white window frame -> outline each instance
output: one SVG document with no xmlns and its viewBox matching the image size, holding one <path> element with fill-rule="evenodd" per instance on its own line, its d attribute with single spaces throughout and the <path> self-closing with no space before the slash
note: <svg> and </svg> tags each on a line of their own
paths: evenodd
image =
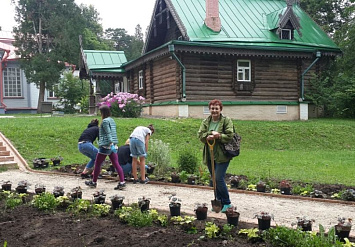
<svg viewBox="0 0 355 247">
<path fill-rule="evenodd" d="M 251 60 L 237 60 L 237 81 L 240 81 L 251 82 Z M 242 63 L 248 62 L 249 64 L 249 66 L 240 66 L 240 63 L 244 62 Z M 242 78 L 240 79 L 239 75 L 240 73 L 242 74 Z M 248 74 L 248 78 L 250 79 L 244 79 L 246 78 L 246 74 Z"/>
<path fill-rule="evenodd" d="M 143 89 L 143 81 L 144 77 L 143 74 L 143 70 L 140 70 L 139 72 L 138 83 L 138 87 L 139 89 Z"/>
<path fill-rule="evenodd" d="M 203 114 L 205 115 L 209 115 L 210 113 L 209 106 L 203 106 Z"/>
<path fill-rule="evenodd" d="M 118 94 L 116 93 L 121 92 L 121 83 L 120 82 L 116 82 L 115 85 L 115 93 Z"/>
<path fill-rule="evenodd" d="M 280 32 L 281 38 L 281 39 L 285 39 L 292 40 L 292 30 L 290 29 L 281 29 L 281 34 Z M 288 31 L 288 38 L 283 38 L 283 33 L 284 31 Z"/>
<path fill-rule="evenodd" d="M 3 73 L 4 93 L 4 97 L 22 97 L 23 95 L 21 69 L 16 67 L 8 67 L 6 68 L 5 68 Z"/>
<path fill-rule="evenodd" d="M 287 106 L 288 105 L 277 105 L 276 109 L 276 113 L 279 114 L 287 114 L 287 109 L 288 111 Z"/>
<path fill-rule="evenodd" d="M 47 98 L 59 98 L 55 95 L 54 88 L 55 87 L 59 87 L 59 83 L 58 83 L 54 85 L 53 84 L 52 89 L 46 89 L 47 93 Z"/>
</svg>

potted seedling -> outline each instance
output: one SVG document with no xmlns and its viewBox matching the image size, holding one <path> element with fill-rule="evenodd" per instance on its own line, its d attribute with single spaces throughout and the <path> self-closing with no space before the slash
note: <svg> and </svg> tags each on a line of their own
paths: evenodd
<svg viewBox="0 0 355 247">
<path fill-rule="evenodd" d="M 266 190 L 266 183 L 260 180 L 256 185 L 256 188 L 257 192 L 265 192 Z"/>
<path fill-rule="evenodd" d="M 123 201 L 125 197 L 124 196 L 114 195 L 115 196 L 111 196 L 110 198 L 112 205 L 112 210 L 114 210 L 122 208 L 123 204 Z"/>
<path fill-rule="evenodd" d="M 72 189 L 71 190 L 70 195 L 72 200 L 74 201 L 76 199 L 82 199 L 82 190 L 80 186 L 79 186 L 77 187 L 76 187 Z"/>
<path fill-rule="evenodd" d="M 315 223 L 315 220 L 313 219 L 309 219 L 305 216 L 303 217 L 295 217 L 297 218 L 297 222 L 296 223 L 292 223 L 292 225 L 296 225 L 297 223 L 297 227 L 301 229 L 303 231 L 312 231 L 312 225 L 314 221 Z"/>
<path fill-rule="evenodd" d="M 196 183 L 196 176 L 194 174 L 190 174 L 187 179 L 187 183 L 191 185 L 195 185 Z"/>
<path fill-rule="evenodd" d="M 154 171 L 156 165 L 154 163 L 150 162 L 149 162 L 146 169 L 147 169 L 147 174 L 152 174 Z"/>
<path fill-rule="evenodd" d="M 62 186 L 55 186 L 53 192 L 53 194 L 56 198 L 60 196 L 64 196 L 64 187 Z"/>
<path fill-rule="evenodd" d="M 290 195 L 291 193 L 291 186 L 288 180 L 282 180 L 279 185 L 281 193 L 282 194 L 286 195 Z"/>
<path fill-rule="evenodd" d="M 240 214 L 241 213 L 237 212 L 237 207 L 232 205 L 232 206 L 227 209 L 225 213 L 227 218 L 227 223 L 231 225 L 237 226 L 238 224 Z"/>
<path fill-rule="evenodd" d="M 34 168 L 44 168 L 48 167 L 49 163 L 47 159 L 45 158 L 37 158 L 33 160 L 33 164 Z"/>
<path fill-rule="evenodd" d="M 59 156 L 58 156 L 51 158 L 51 159 L 53 166 L 55 166 L 60 165 L 60 164 L 63 159 L 63 157 Z"/>
<path fill-rule="evenodd" d="M 36 184 L 35 187 L 35 193 L 38 194 L 44 193 L 46 190 L 46 189 L 45 185 L 41 184 Z"/>
<path fill-rule="evenodd" d="M 141 210 L 141 212 L 143 212 L 149 210 L 150 200 L 151 200 L 150 198 L 146 198 L 144 195 L 142 198 L 138 198 L 138 205 Z"/>
<path fill-rule="evenodd" d="M 178 198 L 175 193 L 170 196 L 169 197 L 169 201 L 170 215 L 173 216 L 180 216 L 181 203 L 181 199 Z"/>
<path fill-rule="evenodd" d="M 17 187 L 16 190 L 19 193 L 27 193 L 27 189 L 29 188 L 30 184 L 27 180 L 23 180 L 19 182 Z"/>
<path fill-rule="evenodd" d="M 174 183 L 180 183 L 181 179 L 180 181 L 180 174 L 176 172 L 172 172 L 171 175 L 171 182 Z"/>
<path fill-rule="evenodd" d="M 208 210 L 207 203 L 197 203 L 196 205 L 195 203 L 195 207 L 194 212 L 195 210 L 197 220 L 206 220 L 207 218 L 207 214 Z"/>
<path fill-rule="evenodd" d="M 335 233 L 339 238 L 342 241 L 344 241 L 344 238 L 348 238 L 351 230 L 352 224 L 352 219 L 350 218 L 346 219 L 345 217 L 338 217 L 338 222 L 336 226 L 335 224 Z"/>
<path fill-rule="evenodd" d="M 9 181 L 4 181 L 2 184 L 2 190 L 7 191 L 11 191 L 11 189 L 12 183 Z"/>
<path fill-rule="evenodd" d="M 268 213 L 269 212 L 261 211 L 261 212 L 257 214 L 256 213 L 254 217 L 258 219 L 258 226 L 259 230 L 266 230 L 270 228 L 271 222 L 274 218 L 274 216 L 273 215 Z"/>
<path fill-rule="evenodd" d="M 229 180 L 230 180 L 231 189 L 232 188 L 238 188 L 240 180 L 238 176 L 231 176 Z"/>
<path fill-rule="evenodd" d="M 66 196 L 59 196 L 55 198 L 57 199 L 56 200 L 58 203 L 58 208 L 64 209 L 68 208 L 68 207 L 70 204 L 71 203 L 68 197 Z"/>
<path fill-rule="evenodd" d="M 103 204 L 105 203 L 106 195 L 104 192 L 104 190 L 99 190 L 101 191 L 95 191 L 97 192 L 93 193 L 93 200 L 95 204 Z"/>
</svg>

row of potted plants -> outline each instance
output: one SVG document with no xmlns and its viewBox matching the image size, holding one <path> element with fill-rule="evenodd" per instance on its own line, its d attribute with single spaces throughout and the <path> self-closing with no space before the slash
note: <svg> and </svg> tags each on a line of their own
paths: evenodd
<svg viewBox="0 0 355 247">
<path fill-rule="evenodd" d="M 59 166 L 64 157 L 58 156 L 48 159 L 46 158 L 37 158 L 33 160 L 33 167 L 36 168 L 47 168 L 51 162 L 53 166 Z"/>
</svg>

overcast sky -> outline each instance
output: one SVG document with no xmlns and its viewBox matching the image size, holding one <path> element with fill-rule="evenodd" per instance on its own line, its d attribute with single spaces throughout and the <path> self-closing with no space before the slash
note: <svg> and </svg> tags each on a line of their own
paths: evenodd
<svg viewBox="0 0 355 247">
<path fill-rule="evenodd" d="M 79 5 L 82 3 L 86 5 L 94 5 L 95 9 L 99 12 L 102 24 L 104 29 L 111 28 L 123 28 L 127 30 L 128 34 L 133 35 L 137 24 L 141 25 L 143 34 L 144 34 L 148 25 L 149 25 L 155 2 L 155 0 L 74 0 Z M 0 25 L 3 31 L 11 31 L 13 26 L 16 24 L 14 20 L 15 7 L 11 4 L 11 0 L 0 0 Z"/>
</svg>

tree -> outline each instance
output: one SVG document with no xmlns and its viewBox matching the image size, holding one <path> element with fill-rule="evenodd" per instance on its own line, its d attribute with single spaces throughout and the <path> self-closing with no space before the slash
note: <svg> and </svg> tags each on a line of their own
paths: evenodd
<svg viewBox="0 0 355 247">
<path fill-rule="evenodd" d="M 131 48 L 131 55 L 130 60 L 133 60 L 141 56 L 144 43 L 143 40 L 143 35 L 141 26 L 138 24 L 135 29 L 135 34 L 132 41 Z"/>
<path fill-rule="evenodd" d="M 64 75 L 59 84 L 58 87 L 54 87 L 54 91 L 56 96 L 60 98 L 60 102 L 64 108 L 64 112 L 68 113 L 72 113 L 76 112 L 76 106 L 80 103 L 82 99 L 89 95 L 89 82 L 86 80 L 81 80 L 77 77 L 73 77 L 75 76 L 70 72 L 66 72 L 68 73 L 64 73 Z"/>
<path fill-rule="evenodd" d="M 78 38 L 85 26 L 85 21 L 78 6 L 74 2 L 74 0 L 18 0 L 16 4 L 16 21 L 18 26 L 14 28 L 14 32 L 15 40 L 14 45 L 18 48 L 17 53 L 21 57 L 20 62 L 22 68 L 29 82 L 35 83 L 39 88 L 39 95 L 37 112 L 41 112 L 41 106 L 44 99 L 45 88 L 51 88 L 59 81 L 61 73 L 64 68 L 64 61 L 73 64 L 78 64 L 79 45 Z"/>
</svg>

